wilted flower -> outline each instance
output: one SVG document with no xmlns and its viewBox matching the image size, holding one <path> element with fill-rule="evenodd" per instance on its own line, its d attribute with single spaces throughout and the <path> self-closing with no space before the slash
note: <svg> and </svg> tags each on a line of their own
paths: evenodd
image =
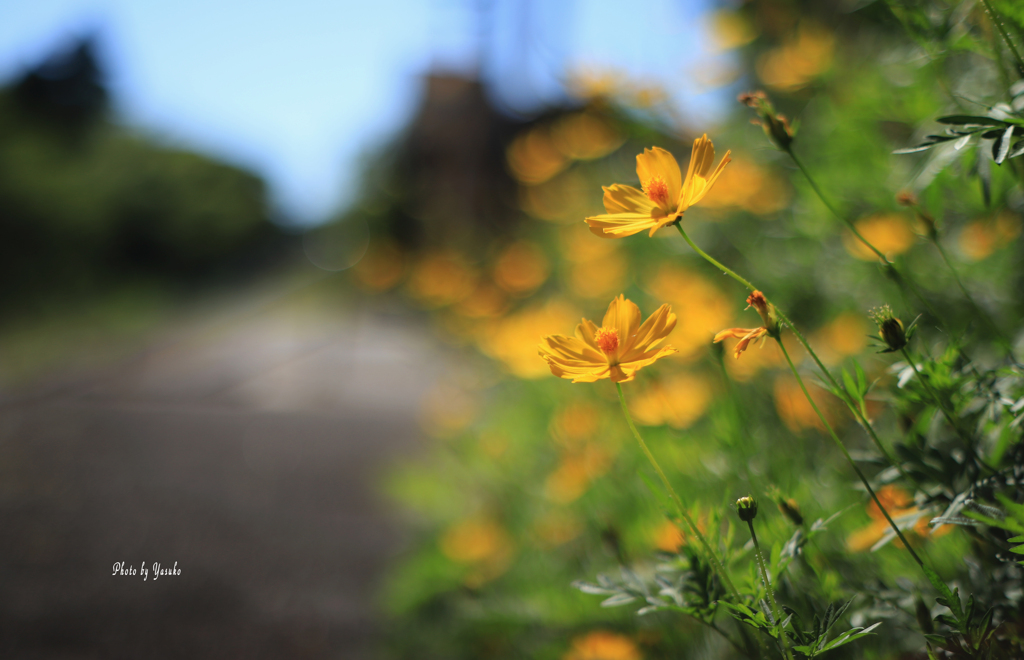
<svg viewBox="0 0 1024 660">
<path fill-rule="evenodd" d="M 777 312 L 760 291 L 754 291 L 747 298 L 748 307 L 754 307 L 762 319 L 764 326 L 752 329 L 740 328 L 732 328 L 721 331 L 715 335 L 713 342 L 717 343 L 727 338 L 736 338 L 740 340 L 735 347 L 733 355 L 737 358 L 749 347 L 750 343 L 764 337 L 778 337 L 780 332 Z"/>
<path fill-rule="evenodd" d="M 765 133 L 774 144 L 784 151 L 788 151 L 795 135 L 795 131 L 785 116 L 776 112 L 764 91 L 758 91 L 743 93 L 738 96 L 738 101 L 756 110 L 760 119 L 751 120 L 753 124 L 761 126 Z"/>
<path fill-rule="evenodd" d="M 694 141 L 689 167 L 684 180 L 676 159 L 666 150 L 654 146 L 637 156 L 637 173 L 643 190 L 620 184 L 604 187 L 604 204 L 607 214 L 585 218 L 592 232 L 602 237 L 621 238 L 647 229 L 652 237 L 656 231 L 679 220 L 688 208 L 699 202 L 711 188 L 730 159 L 728 151 L 712 171 L 715 151 L 712 142 L 705 134 Z"/>
<path fill-rule="evenodd" d="M 727 338 L 736 338 L 740 340 L 736 345 L 734 349 L 734 357 L 739 358 L 742 353 L 749 347 L 750 343 L 767 336 L 767 329 L 763 327 L 753 328 L 754 329 L 738 328 L 734 328 L 723 330 L 716 334 L 713 340 L 714 344 L 720 342 Z"/>
<path fill-rule="evenodd" d="M 625 382 L 633 379 L 636 371 L 660 358 L 676 352 L 675 348 L 668 346 L 655 350 L 655 346 L 663 341 L 675 327 L 676 317 L 667 304 L 660 307 L 641 325 L 641 312 L 635 304 L 620 295 L 611 302 L 600 327 L 586 318 L 577 326 L 574 337 L 555 335 L 545 337 L 539 347 L 539 353 L 547 362 L 553 374 L 577 382 L 591 382 L 608 377 L 614 382 Z"/>
</svg>

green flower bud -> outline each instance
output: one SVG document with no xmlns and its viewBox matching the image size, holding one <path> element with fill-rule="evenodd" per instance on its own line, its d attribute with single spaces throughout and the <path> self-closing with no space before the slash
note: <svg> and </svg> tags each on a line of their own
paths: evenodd
<svg viewBox="0 0 1024 660">
<path fill-rule="evenodd" d="M 748 522 L 752 521 L 756 517 L 758 508 L 756 500 L 749 496 L 739 498 L 736 502 L 737 512 L 741 520 Z"/>
<path fill-rule="evenodd" d="M 879 336 L 885 344 L 887 348 L 883 352 L 892 352 L 901 350 L 907 345 L 908 341 L 904 327 L 901 321 L 893 315 L 892 311 L 890 306 L 886 305 L 882 307 L 871 311 L 870 315 L 879 327 Z"/>
</svg>

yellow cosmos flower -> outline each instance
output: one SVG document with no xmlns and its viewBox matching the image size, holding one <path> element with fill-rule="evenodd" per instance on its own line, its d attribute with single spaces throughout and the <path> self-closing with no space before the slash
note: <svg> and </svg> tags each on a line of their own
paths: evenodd
<svg viewBox="0 0 1024 660">
<path fill-rule="evenodd" d="M 611 302 L 600 327 L 585 318 L 577 327 L 573 338 L 555 334 L 545 337 L 539 347 L 539 353 L 547 362 L 553 374 L 577 382 L 591 382 L 609 377 L 613 382 L 625 382 L 633 379 L 636 371 L 660 358 L 676 352 L 675 348 L 668 346 L 655 350 L 655 346 L 664 340 L 675 327 L 676 317 L 667 304 L 661 306 L 641 325 L 641 312 L 635 304 L 620 295 Z"/>
<path fill-rule="evenodd" d="M 585 218 L 592 232 L 604 238 L 621 238 L 647 229 L 652 237 L 656 231 L 680 219 L 688 208 L 696 204 L 706 195 L 731 159 L 728 151 L 712 172 L 715 150 L 706 134 L 694 141 L 691 157 L 685 179 L 675 158 L 666 150 L 654 146 L 637 156 L 637 173 L 643 190 L 620 184 L 604 187 L 604 204 L 607 214 Z"/>
</svg>

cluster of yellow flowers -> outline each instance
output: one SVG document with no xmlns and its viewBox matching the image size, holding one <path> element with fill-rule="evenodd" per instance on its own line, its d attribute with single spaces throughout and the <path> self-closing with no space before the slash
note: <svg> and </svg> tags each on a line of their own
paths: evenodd
<svg viewBox="0 0 1024 660">
<path fill-rule="evenodd" d="M 550 335 L 541 340 L 540 353 L 554 375 L 577 382 L 592 382 L 606 377 L 617 383 L 632 380 L 639 369 L 678 351 L 672 346 L 657 347 L 675 329 L 677 317 L 665 303 L 641 324 L 642 315 L 637 305 L 620 295 L 611 302 L 600 326 L 584 318 L 576 329 L 573 337 Z M 714 167 L 715 149 L 706 134 L 694 141 L 690 160 L 685 179 L 675 158 L 666 150 L 653 146 L 637 156 L 637 173 L 642 189 L 620 184 L 603 187 L 606 213 L 585 218 L 592 233 L 603 238 L 621 238 L 647 230 L 652 237 L 658 230 L 680 221 L 688 209 L 703 199 L 731 160 L 729 151 Z M 762 316 L 764 326 L 751 330 L 736 328 L 719 332 L 714 342 L 730 337 L 740 338 L 735 350 L 737 358 L 753 340 L 778 333 L 778 325 L 773 310 L 762 294 L 755 292 L 747 300 Z"/>
</svg>

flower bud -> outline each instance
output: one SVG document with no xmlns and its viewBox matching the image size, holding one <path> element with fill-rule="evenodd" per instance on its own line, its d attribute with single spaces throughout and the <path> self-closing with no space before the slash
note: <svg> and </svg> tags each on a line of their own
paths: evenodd
<svg viewBox="0 0 1024 660">
<path fill-rule="evenodd" d="M 758 508 L 756 500 L 749 496 L 739 498 L 736 502 L 737 512 L 741 520 L 745 522 L 750 522 L 756 517 Z"/>
<path fill-rule="evenodd" d="M 871 316 L 878 326 L 880 337 L 887 347 L 883 352 L 892 352 L 902 350 L 907 344 L 907 336 L 902 322 L 894 316 L 889 305 L 886 305 L 871 312 Z"/>
</svg>

